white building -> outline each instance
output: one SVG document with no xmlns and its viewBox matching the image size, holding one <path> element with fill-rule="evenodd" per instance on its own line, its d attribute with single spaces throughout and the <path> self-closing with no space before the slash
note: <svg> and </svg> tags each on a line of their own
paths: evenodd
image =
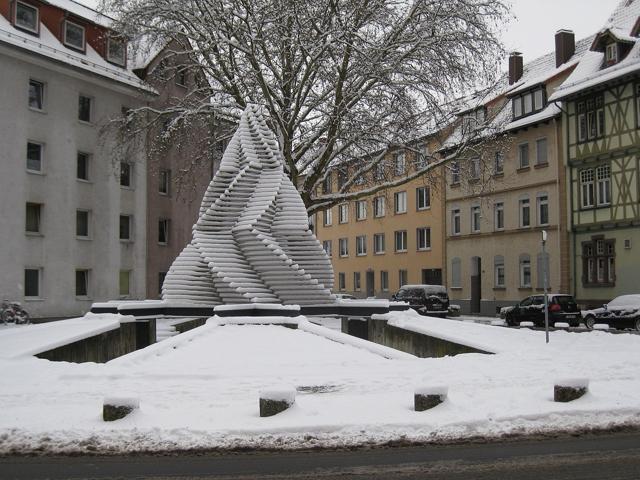
<svg viewBox="0 0 640 480">
<path fill-rule="evenodd" d="M 116 135 L 103 132 L 108 120 L 121 116 L 122 109 L 136 106 L 154 96 L 154 91 L 138 79 L 126 66 L 126 45 L 109 29 L 111 19 L 70 1 L 0 0 L 0 207 L 0 298 L 22 301 L 32 317 L 58 317 L 82 314 L 95 301 L 123 298 L 145 298 L 146 214 L 146 173 L 144 145 L 123 147 Z"/>
</svg>

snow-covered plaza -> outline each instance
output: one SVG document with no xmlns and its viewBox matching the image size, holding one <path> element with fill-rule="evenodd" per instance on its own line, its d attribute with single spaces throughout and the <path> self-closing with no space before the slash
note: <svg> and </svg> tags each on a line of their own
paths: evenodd
<svg viewBox="0 0 640 480">
<path fill-rule="evenodd" d="M 587 333 L 551 332 L 550 343 L 545 345 L 544 332 L 500 327 L 419 316 L 411 311 L 385 316 L 395 326 L 470 345 L 496 354 L 465 354 L 452 357 L 421 359 L 316 325 L 303 318 L 210 318 L 206 325 L 103 364 L 52 362 L 31 356 L 24 341 L 47 343 L 47 324 L 24 327 L 0 328 L 0 452 L 115 452 L 196 449 L 337 447 L 403 441 L 431 442 L 506 435 L 607 428 L 640 424 L 640 336 L 595 331 Z M 283 385 L 293 386 L 298 390 L 293 408 L 272 417 L 260 418 L 258 408 L 259 391 Z M 589 391 L 584 397 L 569 403 L 553 402 L 554 380 L 581 377 L 589 379 Z M 102 421 L 103 399 L 115 396 L 139 399 L 140 408 L 115 423 Z M 430 411 L 416 412 L 413 408 L 414 390 L 430 386 L 448 386 L 448 399 Z M 117 320 L 110 315 L 94 315 L 83 319 L 83 323 L 99 325 Z M 297 322 L 297 329 L 274 325 L 250 325 L 254 322 Z"/>
</svg>

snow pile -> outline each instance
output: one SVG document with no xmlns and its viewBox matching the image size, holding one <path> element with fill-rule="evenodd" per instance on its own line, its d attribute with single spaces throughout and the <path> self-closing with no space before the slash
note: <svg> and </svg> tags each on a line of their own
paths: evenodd
<svg viewBox="0 0 640 480">
<path fill-rule="evenodd" d="M 105 364 L 52 362 L 32 357 L 0 358 L 0 404 L 0 452 L 118 452 L 226 448 L 306 448 L 381 444 L 395 440 L 429 442 L 467 438 L 640 425 L 640 336 L 626 334 L 551 332 L 548 345 L 543 331 L 509 329 L 396 312 L 388 315 L 394 322 L 463 343 L 472 343 L 495 355 L 471 354 L 421 360 L 406 354 L 390 359 L 366 349 L 339 342 L 341 335 L 297 317 L 298 330 L 275 325 L 221 325 L 216 316 L 203 326 Z M 296 387 L 295 408 L 269 418 L 260 418 L 256 410 L 256 394 L 281 384 Z M 105 395 L 137 397 L 144 408 L 116 422 L 103 422 L 101 412 Z M 553 402 L 553 379 L 572 379 L 589 376 L 589 394 L 568 403 Z M 434 409 L 423 412 L 413 411 L 415 387 L 448 386 L 447 401 Z"/>
<path fill-rule="evenodd" d="M 567 378 L 559 379 L 554 382 L 554 385 L 565 387 L 576 388 L 588 388 L 589 384 L 589 380 L 586 378 L 577 378 Z"/>
<path fill-rule="evenodd" d="M 446 397 L 448 393 L 448 387 L 441 385 L 433 385 L 429 386 L 422 386 L 414 388 L 414 395 L 437 395 L 441 397 Z"/>
<path fill-rule="evenodd" d="M 280 386 L 276 387 L 272 387 L 267 389 L 260 390 L 259 397 L 262 399 L 274 401 L 279 402 L 284 402 L 291 405 L 295 402 L 296 394 L 296 388 L 292 386 Z"/>
</svg>

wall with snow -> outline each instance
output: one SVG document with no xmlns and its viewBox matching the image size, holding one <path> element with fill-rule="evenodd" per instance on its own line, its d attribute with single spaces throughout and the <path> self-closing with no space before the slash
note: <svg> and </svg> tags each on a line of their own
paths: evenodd
<svg viewBox="0 0 640 480">
<path fill-rule="evenodd" d="M 193 239 L 172 264 L 163 285 L 163 299 L 209 304 L 277 303 L 306 305 L 333 303 L 334 298 L 330 291 L 333 281 L 333 270 L 329 259 L 309 228 L 306 210 L 299 194 L 285 173 L 282 158 L 276 138 L 257 107 L 249 106 L 242 115 L 238 129 L 226 149 L 219 169 L 206 191 L 201 205 L 199 218 L 193 230 Z"/>
</svg>

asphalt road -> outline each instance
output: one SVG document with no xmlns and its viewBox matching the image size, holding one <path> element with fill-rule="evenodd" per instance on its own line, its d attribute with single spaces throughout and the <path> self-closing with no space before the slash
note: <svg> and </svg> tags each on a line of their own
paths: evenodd
<svg viewBox="0 0 640 480">
<path fill-rule="evenodd" d="M 100 457 L 77 456 L 63 457 L 0 457 L 0 479 L 199 479 L 267 479 L 271 480 L 298 479 L 402 479 L 483 480 L 487 479 L 556 480 L 640 480 L 640 432 L 562 438 L 453 445 L 364 449 L 349 451 L 259 452 L 194 455 L 190 454 L 155 456 L 122 456 Z"/>
</svg>

